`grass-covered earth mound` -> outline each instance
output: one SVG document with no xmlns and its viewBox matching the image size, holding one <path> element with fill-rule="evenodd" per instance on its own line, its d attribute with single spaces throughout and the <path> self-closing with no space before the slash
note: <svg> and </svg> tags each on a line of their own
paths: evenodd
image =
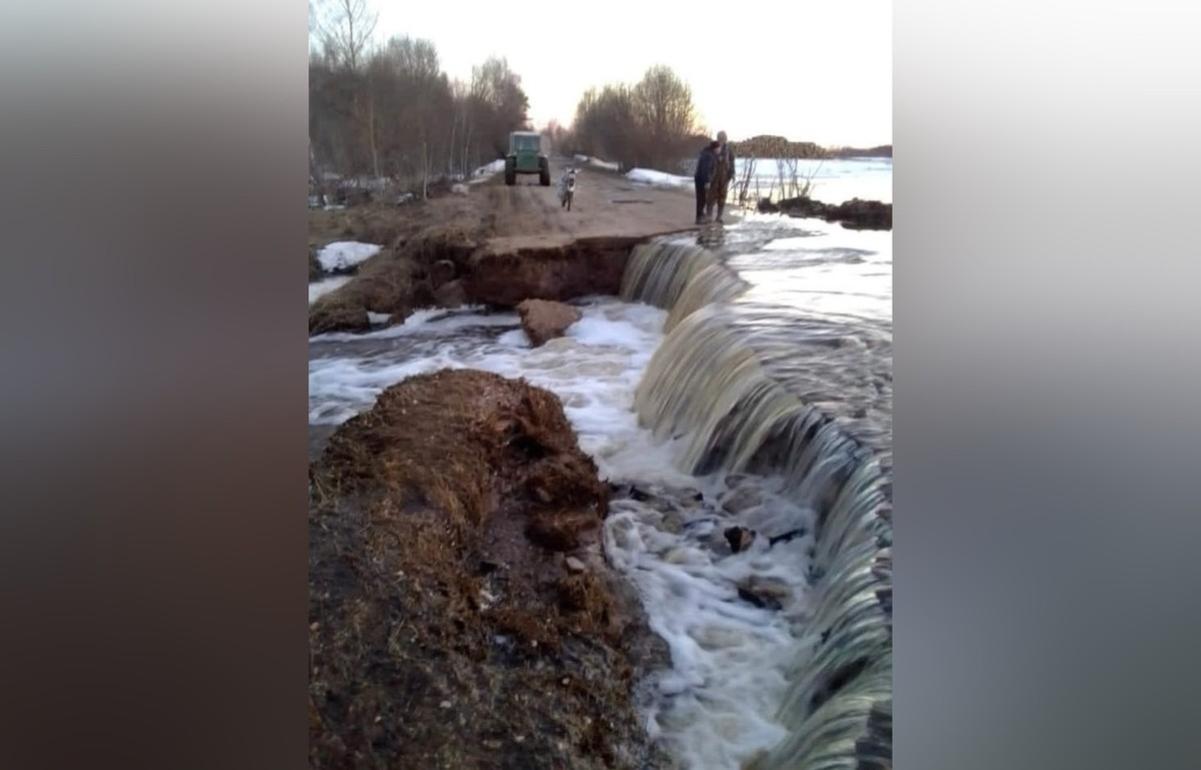
<svg viewBox="0 0 1201 770">
<path fill-rule="evenodd" d="M 382 393 L 373 409 L 342 424 L 311 471 L 310 540 L 310 675 L 311 765 L 326 768 L 641 768 L 659 766 L 634 713 L 636 665 L 652 666 L 663 657 L 661 643 L 647 630 L 637 600 L 604 563 L 599 544 L 599 528 L 607 510 L 607 490 L 590 458 L 583 453 L 555 395 L 524 382 L 473 370 L 447 370 L 408 379 Z"/>
</svg>

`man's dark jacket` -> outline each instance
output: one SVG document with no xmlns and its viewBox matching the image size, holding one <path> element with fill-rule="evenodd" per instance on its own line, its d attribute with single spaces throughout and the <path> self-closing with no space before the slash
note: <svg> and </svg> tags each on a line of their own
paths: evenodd
<svg viewBox="0 0 1201 770">
<path fill-rule="evenodd" d="M 717 155 L 710 147 L 706 146 L 699 155 L 696 168 L 695 177 L 696 181 L 702 183 L 708 183 L 712 178 L 716 168 L 717 160 Z"/>
</svg>

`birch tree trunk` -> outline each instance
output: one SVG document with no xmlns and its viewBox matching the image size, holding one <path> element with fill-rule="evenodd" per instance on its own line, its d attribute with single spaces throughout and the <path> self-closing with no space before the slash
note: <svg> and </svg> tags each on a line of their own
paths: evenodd
<svg viewBox="0 0 1201 770">
<path fill-rule="evenodd" d="M 375 104 L 374 92 L 369 83 L 368 107 L 369 137 L 370 150 L 372 158 L 374 180 L 380 179 L 380 172 L 376 137 Z"/>
<path fill-rule="evenodd" d="M 313 179 L 316 190 L 319 205 L 324 208 L 327 204 L 326 197 L 324 191 L 324 181 L 321 177 L 320 172 L 317 166 L 310 139 L 309 148 L 309 159 L 310 175 Z"/>
</svg>

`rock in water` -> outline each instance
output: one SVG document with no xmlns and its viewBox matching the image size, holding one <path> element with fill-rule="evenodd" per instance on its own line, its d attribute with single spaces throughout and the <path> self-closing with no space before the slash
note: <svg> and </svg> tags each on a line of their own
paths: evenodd
<svg viewBox="0 0 1201 770">
<path fill-rule="evenodd" d="M 580 319 L 582 315 L 578 309 L 558 302 L 534 299 L 526 299 L 517 306 L 523 328 L 532 345 L 537 347 L 552 339 L 563 336 L 567 328 Z"/>
<path fill-rule="evenodd" d="M 724 532 L 725 537 L 734 553 L 738 553 L 749 548 L 753 542 L 755 535 L 754 531 L 744 527 L 737 526 L 727 528 Z"/>
<path fill-rule="evenodd" d="M 740 513 L 752 507 L 760 505 L 763 499 L 762 493 L 753 487 L 747 486 L 733 490 L 722 497 L 722 506 L 725 511 L 734 514 Z"/>
<path fill-rule="evenodd" d="M 758 607 L 773 610 L 779 610 L 792 600 L 792 589 L 785 583 L 777 579 L 752 576 L 737 585 L 738 594 L 740 598 Z"/>
</svg>

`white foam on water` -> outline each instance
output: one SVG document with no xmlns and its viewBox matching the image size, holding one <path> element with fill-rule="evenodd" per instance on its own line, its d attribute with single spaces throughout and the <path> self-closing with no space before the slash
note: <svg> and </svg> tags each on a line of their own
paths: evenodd
<svg viewBox="0 0 1201 770">
<path fill-rule="evenodd" d="M 482 307 L 474 306 L 465 306 L 454 310 L 434 308 L 415 311 L 401 323 L 367 333 L 333 332 L 310 337 L 312 343 L 364 340 L 379 340 L 417 335 L 435 336 L 466 328 L 483 327 L 512 326 L 520 323 L 516 313 L 501 313 L 485 314 Z M 378 318 L 380 323 L 389 321 L 390 315 L 369 313 L 369 319 Z M 347 276 L 340 279 L 344 282 L 351 278 Z"/>
<path fill-rule="evenodd" d="M 388 362 L 384 360 L 367 358 L 363 359 L 332 357 L 311 360 L 309 366 L 309 384 L 310 400 L 309 423 L 313 425 L 338 425 L 371 406 L 382 390 L 409 376 L 430 372 L 445 367 L 457 368 L 455 360 L 439 355 L 434 355 L 401 362 Z"/>
<path fill-rule="evenodd" d="M 608 560 L 638 588 L 652 629 L 668 643 L 671 667 L 654 675 L 646 726 L 686 767 L 698 770 L 732 770 L 757 750 L 771 746 L 785 736 L 785 729 L 773 720 L 785 690 L 785 671 L 796 664 L 800 650 L 796 626 L 805 616 L 808 534 L 769 547 L 767 536 L 803 528 L 812 532 L 812 513 L 774 494 L 772 482 L 748 476 L 738 489 L 762 497 L 762 501 L 731 514 L 719 505 L 729 491 L 721 478 L 697 478 L 675 468 L 676 445 L 655 440 L 633 412 L 634 391 L 651 356 L 662 340 L 665 310 L 598 297 L 582 307 L 582 318 L 564 336 L 532 349 L 520 327 L 497 334 L 486 327 L 517 323 L 516 315 L 422 310 L 402 325 L 364 335 L 326 335 L 311 340 L 319 348 L 332 344 L 309 364 L 310 423 L 335 425 L 370 407 L 382 390 L 409 376 L 445 368 L 475 368 L 524 379 L 557 394 L 585 452 L 592 456 L 603 479 L 663 493 L 652 500 L 615 499 L 603 529 L 604 545 Z M 769 582 L 781 596 L 781 609 L 760 608 L 739 593 L 738 586 L 752 579 Z M 722 532 L 737 523 L 762 533 L 747 551 L 732 555 Z M 348 339 L 381 341 L 369 354 L 340 355 L 336 344 Z M 389 349 L 389 338 L 429 332 L 435 335 L 417 348 Z M 700 502 L 683 489 L 701 492 Z"/>
<path fill-rule="evenodd" d="M 648 505 L 626 500 L 615 501 L 605 527 L 605 548 L 610 560 L 634 582 L 642 595 L 652 629 L 669 643 L 672 666 L 655 679 L 657 693 L 647 725 L 688 768 L 736 768 L 758 750 L 772 746 L 786 735 L 786 729 L 774 719 L 787 687 L 785 672 L 795 665 L 801 651 L 797 628 L 805 616 L 807 548 L 813 543 L 808 535 L 771 546 L 765 536 L 758 536 L 749 550 L 733 555 L 724 544 L 723 530 L 735 524 L 754 527 L 758 532 L 779 534 L 812 524 L 811 513 L 768 493 L 765 502 L 732 515 L 706 504 L 672 523 Z M 771 585 L 783 606 L 779 609 L 760 608 L 740 594 L 739 586 Z M 709 504 L 715 481 L 702 485 Z"/>
<path fill-rule="evenodd" d="M 514 347 L 524 347 L 528 348 L 532 347 L 525 332 L 519 328 L 506 331 L 498 337 L 498 343 Z"/>
</svg>

